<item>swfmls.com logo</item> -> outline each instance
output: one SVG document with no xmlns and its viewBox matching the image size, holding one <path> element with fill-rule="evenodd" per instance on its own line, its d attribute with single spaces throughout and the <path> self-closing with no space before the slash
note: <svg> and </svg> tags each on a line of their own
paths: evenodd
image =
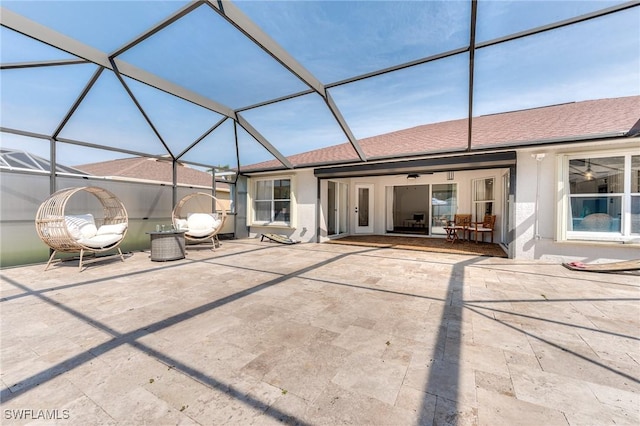
<svg viewBox="0 0 640 426">
<path fill-rule="evenodd" d="M 4 409 L 4 419 L 7 420 L 66 420 L 70 418 L 70 411 L 66 409 L 61 410 L 57 409 Z"/>
</svg>

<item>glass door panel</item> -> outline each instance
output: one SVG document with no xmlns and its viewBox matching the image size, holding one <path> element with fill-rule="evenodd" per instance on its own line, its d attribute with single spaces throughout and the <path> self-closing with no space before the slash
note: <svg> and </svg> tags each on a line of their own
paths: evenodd
<svg viewBox="0 0 640 426">
<path fill-rule="evenodd" d="M 337 228 L 340 234 L 348 233 L 348 185 L 344 183 L 338 183 L 338 209 L 337 213 L 338 219 L 338 224 Z"/>
<path fill-rule="evenodd" d="M 326 215 L 327 227 L 327 233 L 329 236 L 338 234 L 337 229 L 337 218 L 338 206 L 337 193 L 336 189 L 337 185 L 335 182 L 329 181 L 327 191 L 327 211 Z"/>
<path fill-rule="evenodd" d="M 373 233 L 373 185 L 369 184 L 359 184 L 355 186 L 356 192 L 356 203 L 355 207 L 356 219 L 355 233 Z"/>
<path fill-rule="evenodd" d="M 432 224 L 431 235 L 446 235 L 444 228 L 453 218 L 457 208 L 457 188 L 456 184 L 435 184 L 432 186 L 431 207 L 431 222 Z"/>
</svg>

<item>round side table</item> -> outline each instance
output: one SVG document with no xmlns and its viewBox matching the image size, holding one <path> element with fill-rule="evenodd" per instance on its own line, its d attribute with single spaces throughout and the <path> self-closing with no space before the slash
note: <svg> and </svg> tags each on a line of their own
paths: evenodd
<svg viewBox="0 0 640 426">
<path fill-rule="evenodd" d="M 172 231 L 161 231 L 147 232 L 150 236 L 151 247 L 150 254 L 151 261 L 165 261 L 176 260 L 185 258 L 185 242 L 184 231 L 170 230 Z"/>
</svg>

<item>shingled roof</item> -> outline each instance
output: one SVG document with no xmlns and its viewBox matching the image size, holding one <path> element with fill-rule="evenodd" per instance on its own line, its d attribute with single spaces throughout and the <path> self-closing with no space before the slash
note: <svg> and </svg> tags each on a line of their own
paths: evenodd
<svg viewBox="0 0 640 426">
<path fill-rule="evenodd" d="M 621 136 L 640 131 L 640 96 L 603 99 L 568 103 L 524 110 L 474 117 L 472 131 L 472 148 L 513 147 L 553 142 L 562 142 L 617 135 Z M 444 122 L 424 125 L 367 138 L 358 141 L 368 159 L 400 158 L 425 154 L 461 152 L 467 148 L 468 140 L 468 118 Z M 360 160 L 349 142 L 287 157 L 295 167 L 300 167 L 331 163 L 347 163 Z M 243 171 L 253 171 L 279 168 L 283 166 L 276 160 L 241 167 Z"/>
<path fill-rule="evenodd" d="M 78 169 L 95 176 L 101 176 L 120 177 L 163 182 L 171 184 L 173 180 L 172 162 L 153 158 L 133 157 L 123 159 L 80 165 L 74 167 Z M 193 185 L 211 187 L 212 183 L 212 178 L 211 174 L 180 164 L 177 171 L 178 184 Z"/>
</svg>

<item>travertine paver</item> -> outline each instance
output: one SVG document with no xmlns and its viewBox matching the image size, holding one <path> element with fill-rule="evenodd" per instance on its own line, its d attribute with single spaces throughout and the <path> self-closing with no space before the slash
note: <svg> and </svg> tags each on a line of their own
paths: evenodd
<svg viewBox="0 0 640 426">
<path fill-rule="evenodd" d="M 128 253 L 125 263 L 115 259 L 93 264 L 78 274 L 75 261 L 45 271 L 38 265 L 3 270 L 0 285 L 0 356 L 3 424 L 127 425 L 136 424 L 250 424 L 495 425 L 640 424 L 640 281 L 637 276 L 579 273 L 551 263 L 324 244 L 280 245 L 252 240 L 225 241 L 219 250 L 190 249 L 186 260 L 162 263 L 151 262 L 147 252 Z"/>
</svg>

